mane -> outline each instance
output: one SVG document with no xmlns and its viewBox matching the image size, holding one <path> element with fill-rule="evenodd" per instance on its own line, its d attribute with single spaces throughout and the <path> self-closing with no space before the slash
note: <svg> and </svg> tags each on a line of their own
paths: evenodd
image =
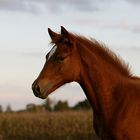
<svg viewBox="0 0 140 140">
<path fill-rule="evenodd" d="M 118 69 L 120 73 L 121 72 L 124 75 L 130 77 L 132 77 L 132 73 L 131 75 L 129 64 L 126 64 L 124 60 L 120 57 L 118 56 L 112 51 L 104 44 L 103 44 L 92 38 L 89 39 L 83 36 L 78 35 L 70 33 L 70 34 L 72 37 L 73 38 L 81 44 L 83 44 L 90 49 L 90 50 L 95 52 L 96 51 L 98 55 L 102 57 L 102 58 L 110 63 Z"/>
<path fill-rule="evenodd" d="M 124 60 L 118 56 L 112 51 L 104 44 L 103 44 L 92 38 L 89 39 L 83 36 L 75 34 L 69 32 L 70 37 L 75 41 L 76 41 L 82 45 L 83 45 L 89 48 L 92 52 L 95 52 L 105 60 L 109 62 L 111 64 L 118 69 L 118 71 L 122 73 L 122 75 L 129 76 L 127 77 L 132 77 L 132 75 L 130 71 L 130 68 L 128 64 L 126 64 Z M 64 37 L 60 36 L 59 37 L 53 40 L 52 40 L 51 44 L 56 44 L 62 42 L 63 42 L 63 38 Z"/>
</svg>

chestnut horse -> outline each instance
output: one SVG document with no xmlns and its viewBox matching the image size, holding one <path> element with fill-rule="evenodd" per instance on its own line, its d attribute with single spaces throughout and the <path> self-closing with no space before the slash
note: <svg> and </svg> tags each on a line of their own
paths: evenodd
<svg viewBox="0 0 140 140">
<path fill-rule="evenodd" d="M 129 67 L 121 60 L 111 51 L 103 45 L 93 39 L 88 39 L 82 36 L 76 35 L 67 31 L 64 27 L 61 27 L 61 33 L 59 34 L 54 32 L 50 29 L 48 29 L 49 34 L 52 40 L 53 47 L 51 51 L 46 55 L 46 61 L 44 66 L 40 74 L 33 84 L 32 87 L 35 96 L 45 99 L 48 95 L 61 86 L 67 83 L 74 81 L 78 82 L 84 91 L 93 109 L 94 113 L 94 127 L 97 135 L 103 140 L 140 140 L 140 78 L 133 76 L 129 70 Z"/>
</svg>

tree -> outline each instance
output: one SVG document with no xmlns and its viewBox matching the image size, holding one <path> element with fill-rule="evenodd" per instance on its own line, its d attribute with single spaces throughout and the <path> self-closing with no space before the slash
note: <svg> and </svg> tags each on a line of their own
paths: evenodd
<svg viewBox="0 0 140 140">
<path fill-rule="evenodd" d="M 83 100 L 85 101 L 81 101 L 76 104 L 73 108 L 74 109 L 79 110 L 83 109 L 86 110 L 91 109 L 91 107 L 87 99 Z"/>
<path fill-rule="evenodd" d="M 36 105 L 31 103 L 32 104 L 27 104 L 26 106 L 26 110 L 30 112 L 35 112 L 36 110 Z"/>
<path fill-rule="evenodd" d="M 70 109 L 67 101 L 62 102 L 64 101 L 58 101 L 56 105 L 54 106 L 54 110 L 57 111 L 61 111 Z"/>
<path fill-rule="evenodd" d="M 0 113 L 3 112 L 3 109 L 1 105 L 0 106 Z"/>
<path fill-rule="evenodd" d="M 56 101 L 54 101 L 49 98 L 47 98 L 42 106 L 46 109 L 44 110 L 51 111 L 53 110 L 54 102 Z"/>
<path fill-rule="evenodd" d="M 10 113 L 11 111 L 12 113 L 12 109 L 10 105 L 7 105 L 6 110 L 6 112 Z"/>
</svg>

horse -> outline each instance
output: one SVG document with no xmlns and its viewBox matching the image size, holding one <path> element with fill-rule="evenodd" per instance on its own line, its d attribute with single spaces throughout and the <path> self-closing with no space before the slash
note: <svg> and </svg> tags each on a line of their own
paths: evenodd
<svg viewBox="0 0 140 140">
<path fill-rule="evenodd" d="M 40 98 L 45 99 L 51 93 L 63 85 L 74 81 L 80 84 L 90 103 L 93 110 L 94 115 L 94 119 L 93 124 L 97 136 L 103 140 L 140 140 L 140 78 L 133 75 L 128 64 L 127 64 L 121 59 L 112 51 L 107 47 L 103 44 L 96 40 L 91 38 L 89 39 L 83 36 L 72 33 L 67 30 L 61 25 L 61 32 L 57 33 L 48 28 L 48 32 L 51 39 L 51 43 L 53 46 L 50 52 L 46 56 L 46 61 L 43 68 L 38 77 L 32 84 L 32 88 L 34 95 Z"/>
</svg>

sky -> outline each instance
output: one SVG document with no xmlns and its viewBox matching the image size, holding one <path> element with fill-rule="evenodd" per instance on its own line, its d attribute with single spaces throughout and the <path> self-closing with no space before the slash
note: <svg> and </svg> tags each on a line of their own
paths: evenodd
<svg viewBox="0 0 140 140">
<path fill-rule="evenodd" d="M 47 30 L 48 27 L 55 31 L 59 32 L 61 24 L 69 31 L 83 35 L 87 37 L 92 37 L 104 43 L 128 63 L 130 64 L 132 73 L 136 75 L 140 75 L 140 14 L 140 0 L 69 0 L 0 0 L 0 103 L 5 109 L 8 104 L 15 110 L 24 109 L 28 103 L 42 104 L 44 101 L 34 96 L 31 89 L 32 82 L 36 79 L 42 68 L 45 62 L 45 54 L 52 48 L 49 44 L 50 40 Z M 75 83 L 71 83 L 60 88 L 50 95 L 49 97 L 54 100 L 68 100 L 69 104 L 72 105 L 86 98 L 82 90 L 79 85 Z"/>
</svg>

